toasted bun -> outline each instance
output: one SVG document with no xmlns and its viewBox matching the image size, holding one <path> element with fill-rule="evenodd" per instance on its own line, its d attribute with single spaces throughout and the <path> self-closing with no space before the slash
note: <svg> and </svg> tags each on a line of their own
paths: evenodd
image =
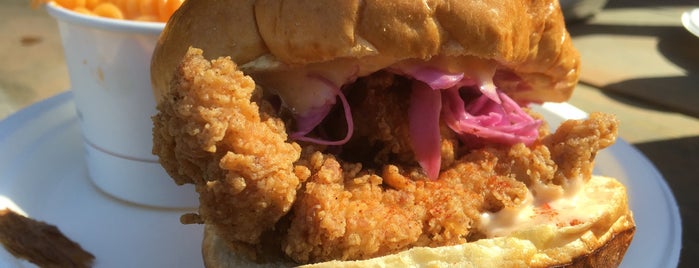
<svg viewBox="0 0 699 268">
<path fill-rule="evenodd" d="M 567 32 L 557 0 L 531 1 L 520 0 L 464 1 L 447 0 L 423 1 L 376 0 L 372 1 L 347 0 L 325 1 L 278 0 L 241 1 L 200 0 L 185 2 L 167 24 L 154 51 L 152 60 L 151 73 L 155 94 L 159 96 L 166 90 L 176 68 L 188 48 L 192 46 L 203 49 L 208 60 L 227 55 L 240 66 L 249 65 L 264 69 L 281 65 L 292 66 L 330 62 L 340 59 L 362 59 L 360 65 L 385 65 L 406 59 L 429 59 L 435 55 L 458 56 L 466 55 L 496 61 L 499 69 L 505 69 L 522 79 L 527 90 L 502 89 L 517 101 L 563 101 L 568 99 L 577 81 L 579 72 L 579 57 Z"/>
<path fill-rule="evenodd" d="M 635 225 L 627 203 L 626 187 L 611 177 L 593 176 L 576 196 L 576 200 L 595 207 L 575 207 L 578 212 L 592 214 L 589 221 L 574 226 L 558 227 L 555 222 L 544 223 L 515 231 L 508 236 L 483 239 L 460 245 L 433 248 L 419 247 L 386 256 L 361 261 L 334 261 L 307 265 L 303 267 L 451 267 L 557 267 L 561 266 L 574 267 L 615 267 L 619 265 L 634 235 Z M 224 241 L 217 237 L 213 228 L 207 226 L 205 230 L 202 251 L 206 267 L 268 267 L 292 266 L 288 263 L 275 263 L 259 264 L 252 262 L 229 250 Z"/>
</svg>

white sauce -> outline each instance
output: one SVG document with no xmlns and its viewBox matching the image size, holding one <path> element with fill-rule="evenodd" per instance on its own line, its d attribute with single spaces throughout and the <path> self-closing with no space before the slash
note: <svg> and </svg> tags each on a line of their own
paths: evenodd
<svg viewBox="0 0 699 268">
<path fill-rule="evenodd" d="M 580 177 L 569 181 L 568 185 L 558 186 L 551 186 L 540 184 L 531 186 L 527 198 L 517 207 L 505 208 L 495 213 L 487 212 L 481 214 L 479 228 L 488 238 L 506 236 L 518 230 L 524 230 L 537 225 L 546 224 L 555 225 L 559 227 L 572 226 L 584 223 L 594 217 L 599 208 L 605 206 L 604 202 L 606 198 L 587 190 L 585 183 Z"/>
</svg>

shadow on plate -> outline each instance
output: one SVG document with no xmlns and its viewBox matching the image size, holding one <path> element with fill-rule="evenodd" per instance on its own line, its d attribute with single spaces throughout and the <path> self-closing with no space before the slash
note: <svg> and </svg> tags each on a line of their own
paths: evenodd
<svg viewBox="0 0 699 268">
<path fill-rule="evenodd" d="M 699 267 L 699 255 L 695 254 L 699 249 L 699 230 L 695 227 L 699 225 L 699 190 L 699 181 L 697 181 L 699 174 L 699 136 L 647 142 L 634 144 L 656 167 L 660 171 L 672 190 L 678 203 L 682 221 L 683 238 L 682 239 L 682 251 L 680 257 L 679 267 Z"/>
<path fill-rule="evenodd" d="M 689 75 L 685 76 L 645 78 L 632 79 L 606 85 L 602 88 L 602 92 L 609 97 L 626 104 L 637 106 L 641 106 L 646 109 L 651 109 L 661 111 L 672 111 L 699 118 L 699 75 Z"/>
</svg>

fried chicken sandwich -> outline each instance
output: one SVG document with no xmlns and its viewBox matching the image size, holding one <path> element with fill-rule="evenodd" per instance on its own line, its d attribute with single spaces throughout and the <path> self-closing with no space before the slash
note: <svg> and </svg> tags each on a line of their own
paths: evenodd
<svg viewBox="0 0 699 268">
<path fill-rule="evenodd" d="M 154 153 L 177 184 L 194 184 L 201 200 L 197 213 L 182 215 L 181 222 L 206 224 L 202 246 L 205 265 L 222 267 L 249 264 L 327 266 L 331 267 L 402 266 L 547 267 L 554 266 L 619 265 L 636 229 L 624 186 L 615 179 L 591 174 L 596 153 L 615 142 L 618 122 L 613 116 L 594 112 L 585 120 L 568 120 L 551 132 L 543 117 L 526 107 L 531 103 L 567 101 L 578 81 L 579 55 L 574 48 L 556 0 L 513 1 L 293 0 L 199 0 L 185 2 L 166 25 L 153 55 L 151 73 L 159 111 L 153 118 Z"/>
</svg>

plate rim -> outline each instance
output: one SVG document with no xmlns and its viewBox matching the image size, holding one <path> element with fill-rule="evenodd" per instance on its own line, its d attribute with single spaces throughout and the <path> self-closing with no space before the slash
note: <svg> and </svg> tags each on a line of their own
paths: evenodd
<svg viewBox="0 0 699 268">
<path fill-rule="evenodd" d="M 699 8 L 693 8 L 695 9 L 688 10 L 682 13 L 681 20 L 683 25 L 685 29 L 697 37 L 699 37 L 699 25 L 695 24 L 692 17 L 693 17 L 695 13 L 698 18 L 697 17 L 697 21 L 699 21 Z"/>
</svg>

